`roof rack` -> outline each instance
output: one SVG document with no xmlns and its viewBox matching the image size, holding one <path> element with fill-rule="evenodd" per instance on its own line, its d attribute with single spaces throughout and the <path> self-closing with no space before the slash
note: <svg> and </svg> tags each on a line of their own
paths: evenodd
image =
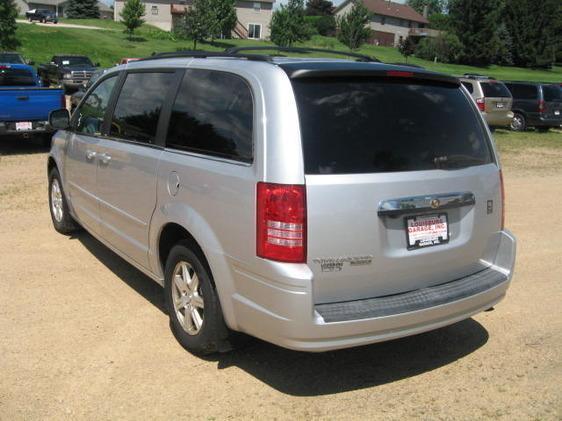
<svg viewBox="0 0 562 421">
<path fill-rule="evenodd" d="M 411 63 L 395 62 L 391 63 L 387 63 L 389 64 L 403 66 L 417 68 L 421 69 L 425 69 L 423 66 Z"/>
<path fill-rule="evenodd" d="M 377 58 L 362 54 L 349 52 L 318 48 L 298 47 L 261 46 L 246 46 L 244 47 L 232 47 L 225 50 L 226 53 L 231 54 L 238 54 L 243 51 L 270 51 L 272 50 L 281 52 L 296 53 L 302 53 L 319 52 L 345 56 L 354 58 L 362 62 L 381 62 Z"/>
<path fill-rule="evenodd" d="M 482 75 L 474 73 L 465 73 L 463 76 L 463 77 L 471 79 L 484 79 L 495 80 L 495 78 L 484 75 Z"/>
<path fill-rule="evenodd" d="M 182 50 L 181 51 L 171 52 L 153 53 L 150 57 L 142 58 L 138 61 L 144 61 L 168 58 L 207 58 L 211 57 L 224 58 L 240 58 L 249 60 L 271 62 L 273 57 L 267 55 L 249 54 L 235 54 L 227 52 L 214 52 L 204 51 Z"/>
</svg>

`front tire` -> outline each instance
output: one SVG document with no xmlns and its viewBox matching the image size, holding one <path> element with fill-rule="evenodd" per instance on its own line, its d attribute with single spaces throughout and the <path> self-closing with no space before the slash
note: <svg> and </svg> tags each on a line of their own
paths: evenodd
<svg viewBox="0 0 562 421">
<path fill-rule="evenodd" d="M 527 126 L 525 117 L 520 113 L 514 113 L 514 116 L 510 125 L 510 128 L 514 131 L 521 131 L 519 132 L 525 131 Z"/>
<path fill-rule="evenodd" d="M 194 252 L 194 248 L 190 242 L 182 241 L 171 249 L 165 267 L 165 290 L 166 306 L 170 320 L 170 326 L 178 342 L 186 349 L 196 355 L 205 355 L 217 352 L 223 352 L 232 349 L 228 340 L 229 332 L 224 321 L 217 293 L 211 277 L 210 271 L 198 254 Z"/>
<path fill-rule="evenodd" d="M 62 234 L 69 234 L 79 229 L 79 225 L 74 220 L 70 214 L 68 206 L 62 186 L 60 175 L 57 169 L 53 168 L 49 174 L 49 208 L 53 225 L 56 231 Z"/>
</svg>

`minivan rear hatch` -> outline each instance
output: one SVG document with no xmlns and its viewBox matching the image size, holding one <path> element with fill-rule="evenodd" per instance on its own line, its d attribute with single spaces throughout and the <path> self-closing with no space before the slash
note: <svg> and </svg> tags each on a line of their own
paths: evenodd
<svg viewBox="0 0 562 421">
<path fill-rule="evenodd" d="M 487 264 L 484 259 L 492 234 L 501 228 L 500 176 L 489 139 L 477 110 L 456 79 L 437 75 L 399 70 L 352 73 L 354 72 L 289 71 L 299 113 L 305 172 L 308 234 L 307 263 L 314 273 L 313 290 L 316 304 L 391 295 L 440 284 L 483 270 Z"/>
<path fill-rule="evenodd" d="M 497 113 L 504 114 L 512 108 L 512 95 L 505 85 L 501 82 L 491 80 L 484 82 L 480 82 L 484 96 L 485 104 L 485 111 L 488 113 Z"/>
</svg>

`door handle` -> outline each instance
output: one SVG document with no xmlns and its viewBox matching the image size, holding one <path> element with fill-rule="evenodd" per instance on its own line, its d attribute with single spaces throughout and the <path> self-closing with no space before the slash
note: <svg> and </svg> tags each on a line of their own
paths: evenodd
<svg viewBox="0 0 562 421">
<path fill-rule="evenodd" d="M 111 161 L 111 156 L 106 153 L 104 153 L 100 155 L 100 159 L 103 164 L 106 165 Z"/>
<path fill-rule="evenodd" d="M 91 161 L 96 157 L 97 153 L 93 151 L 89 150 L 87 150 L 86 153 L 86 157 L 88 161 Z"/>
<path fill-rule="evenodd" d="M 475 203 L 475 197 L 473 193 L 469 192 L 456 192 L 452 193 L 430 195 L 409 197 L 385 200 L 379 203 L 378 212 L 379 217 L 387 216 L 391 217 L 395 217 L 406 214 L 412 213 L 434 211 L 439 211 L 444 209 L 448 209 L 474 205 Z"/>
</svg>

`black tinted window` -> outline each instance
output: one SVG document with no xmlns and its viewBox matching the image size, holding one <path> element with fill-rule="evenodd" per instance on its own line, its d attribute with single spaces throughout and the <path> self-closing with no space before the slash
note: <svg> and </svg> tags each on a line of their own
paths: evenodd
<svg viewBox="0 0 562 421">
<path fill-rule="evenodd" d="M 549 85 L 547 86 L 543 85 L 543 93 L 544 101 L 549 102 L 561 102 L 562 100 L 562 96 L 561 94 L 562 90 L 559 86 L 553 85 Z"/>
<path fill-rule="evenodd" d="M 173 109 L 166 143 L 168 147 L 248 162 L 252 161 L 252 139 L 253 105 L 250 87 L 239 77 L 228 73 L 203 70 L 187 70 L 176 100 Z"/>
<path fill-rule="evenodd" d="M 0 53 L 0 63 L 22 64 L 26 64 L 25 63 L 23 59 L 19 54 L 7 53 Z"/>
<path fill-rule="evenodd" d="M 76 131 L 88 134 L 100 134 L 103 127 L 104 118 L 111 96 L 114 87 L 117 80 L 116 75 L 103 81 L 89 94 L 76 112 L 77 116 L 76 125 Z"/>
<path fill-rule="evenodd" d="M 490 97 L 494 98 L 501 97 L 509 98 L 512 96 L 510 92 L 504 84 L 500 82 L 481 82 L 481 86 L 485 97 Z"/>
<path fill-rule="evenodd" d="M 36 85 L 36 80 L 33 75 L 31 71 L 23 69 L 15 69 L 13 68 L 0 66 L 0 86 L 4 87 L 9 86 L 32 86 Z"/>
<path fill-rule="evenodd" d="M 456 168 L 482 164 L 491 162 L 490 150 L 481 124 L 468 98 L 456 86 L 413 84 L 389 80 L 358 78 L 352 80 L 334 78 L 330 79 L 297 79 L 293 83 L 298 105 L 305 163 L 305 169 L 308 174 L 336 174 L 426 170 L 438 168 Z"/>
<path fill-rule="evenodd" d="M 474 91 L 473 85 L 471 83 L 467 82 L 462 82 L 462 84 L 468 91 L 468 92 L 472 94 Z"/>
<path fill-rule="evenodd" d="M 93 65 L 89 58 L 85 57 L 75 56 L 62 56 L 64 57 L 59 57 L 57 60 L 58 63 L 64 66 L 71 66 L 69 67 L 76 66 L 93 66 Z"/>
<path fill-rule="evenodd" d="M 510 91 L 512 95 L 515 99 L 527 99 L 531 100 L 538 99 L 538 91 L 536 85 L 512 84 L 508 84 L 507 86 Z"/>
<path fill-rule="evenodd" d="M 175 76 L 173 73 L 130 73 L 127 77 L 121 91 L 115 108 L 109 136 L 146 143 L 154 143 L 161 109 L 171 84 Z"/>
</svg>

